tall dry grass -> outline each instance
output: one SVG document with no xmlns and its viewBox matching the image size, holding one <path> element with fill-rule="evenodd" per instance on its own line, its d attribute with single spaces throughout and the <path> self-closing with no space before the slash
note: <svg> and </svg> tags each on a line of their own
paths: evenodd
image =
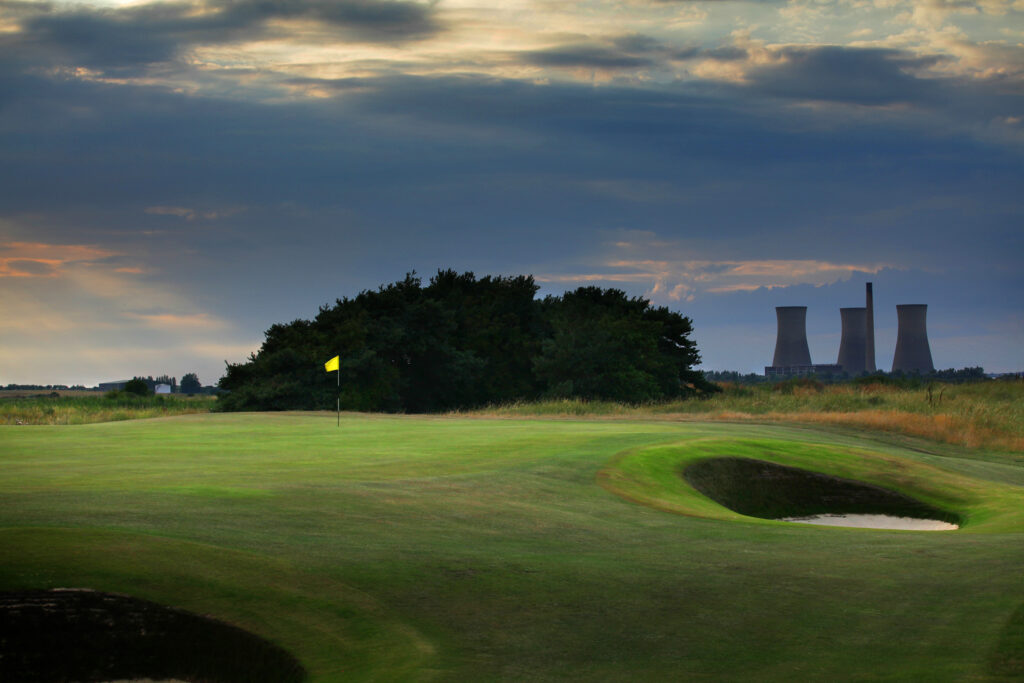
<svg viewBox="0 0 1024 683">
<path fill-rule="evenodd" d="M 517 403 L 461 413 L 468 415 L 503 417 L 569 417 L 683 419 L 698 417 L 711 420 L 789 422 L 845 426 L 896 433 L 967 447 L 1017 452 L 1024 452 L 1024 380 L 1005 380 L 964 384 L 933 383 L 919 388 L 907 388 L 884 384 L 857 385 L 853 384 L 821 385 L 811 382 L 804 384 L 746 386 L 724 385 L 723 392 L 709 398 L 631 406 L 611 402 L 562 399 Z"/>
<path fill-rule="evenodd" d="M 71 425 L 210 412 L 215 400 L 211 397 L 157 396 L 136 397 L 119 392 L 115 395 L 94 394 L 86 396 L 39 396 L 0 398 L 0 424 L 47 425 Z"/>
</svg>

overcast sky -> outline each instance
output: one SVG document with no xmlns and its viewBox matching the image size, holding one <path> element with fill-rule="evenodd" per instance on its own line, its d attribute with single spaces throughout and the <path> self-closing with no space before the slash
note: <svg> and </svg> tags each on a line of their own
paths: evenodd
<svg viewBox="0 0 1024 683">
<path fill-rule="evenodd" d="M 889 369 L 896 339 L 896 303 L 927 303 L 931 349 L 938 368 L 982 365 L 989 371 L 1024 370 L 1024 0 L 613 0 L 582 2 L 547 0 L 217 0 L 141 2 L 0 1 L 0 383 L 94 383 L 140 375 L 197 373 L 205 385 L 258 348 L 270 324 L 315 316 L 319 306 L 416 272 L 426 279 L 441 267 L 484 274 L 533 274 L 547 294 L 586 284 L 618 287 L 691 316 L 706 368 L 760 371 L 773 359 L 776 305 L 806 305 L 813 362 L 836 362 L 841 307 L 863 305 L 864 282 L 875 282 L 878 367 Z"/>
</svg>

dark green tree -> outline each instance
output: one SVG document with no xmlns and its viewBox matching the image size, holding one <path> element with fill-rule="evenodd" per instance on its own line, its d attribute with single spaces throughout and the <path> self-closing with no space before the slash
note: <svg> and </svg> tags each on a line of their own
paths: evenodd
<svg viewBox="0 0 1024 683">
<path fill-rule="evenodd" d="M 181 378 L 180 387 L 181 394 L 182 393 L 193 395 L 202 391 L 202 385 L 196 373 L 187 373 Z"/>
<path fill-rule="evenodd" d="M 333 409 L 336 394 L 346 410 L 427 412 L 554 395 L 642 402 L 713 390 L 692 368 L 699 360 L 689 319 L 619 291 L 588 288 L 538 301 L 533 277 L 482 277 L 444 269 L 425 286 L 414 273 L 397 282 L 322 306 L 316 318 L 271 326 L 259 351 L 242 364 L 229 364 L 218 386 L 227 392 L 218 403 L 224 410 Z M 323 362 L 339 355 L 339 376 L 324 371 Z"/>
<path fill-rule="evenodd" d="M 141 396 L 145 396 L 153 393 L 144 379 L 136 377 L 127 382 L 123 390 L 126 393 Z"/>
</svg>

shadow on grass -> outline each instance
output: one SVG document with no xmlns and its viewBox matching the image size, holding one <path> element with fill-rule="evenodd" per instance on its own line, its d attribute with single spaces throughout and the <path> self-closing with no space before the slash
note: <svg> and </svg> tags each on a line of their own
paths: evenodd
<svg viewBox="0 0 1024 683">
<path fill-rule="evenodd" d="M 990 670 L 993 675 L 1018 680 L 1024 680 L 1024 603 L 1010 617 L 990 658 Z"/>
<path fill-rule="evenodd" d="M 218 683 L 250 681 L 298 682 L 306 679 L 305 670 L 289 653 L 277 646 L 239 628 L 219 621 L 135 598 L 80 589 L 59 589 L 0 592 L 0 681 L 101 681 L 117 679 L 177 679 Z"/>
</svg>

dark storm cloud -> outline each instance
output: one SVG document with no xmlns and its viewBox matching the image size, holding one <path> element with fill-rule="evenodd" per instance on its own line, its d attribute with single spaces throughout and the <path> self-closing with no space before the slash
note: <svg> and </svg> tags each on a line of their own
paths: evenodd
<svg viewBox="0 0 1024 683">
<path fill-rule="evenodd" d="M 356 38 L 370 42 L 392 42 L 427 37 L 438 32 L 441 28 L 433 15 L 433 6 L 399 0 L 224 0 L 218 4 L 224 14 L 224 22 L 254 27 L 270 19 L 313 19 L 344 30 Z"/>
<path fill-rule="evenodd" d="M 747 99 L 770 98 L 784 101 L 815 102 L 872 107 L 889 107 L 895 105 L 912 110 L 900 117 L 892 107 L 887 115 L 909 120 L 915 116 L 923 117 L 915 124 L 922 132 L 937 125 L 957 127 L 963 132 L 974 131 L 1001 137 L 1004 144 L 1016 146 L 1021 142 L 1019 127 L 1015 132 L 1012 123 L 1000 133 L 998 129 L 999 123 L 1017 121 L 1024 104 L 1024 89 L 1010 77 L 975 78 L 967 76 L 944 76 L 931 71 L 932 67 L 941 67 L 949 58 L 937 56 L 921 56 L 905 51 L 891 49 L 831 47 L 785 47 L 778 51 L 780 62 L 747 70 L 747 83 L 736 86 L 720 85 L 721 89 L 735 88 L 735 97 Z"/>
<path fill-rule="evenodd" d="M 567 44 L 521 54 L 518 58 L 524 63 L 547 67 L 591 68 L 613 70 L 624 70 L 666 65 L 672 61 L 684 61 L 701 57 L 722 60 L 745 59 L 747 52 L 739 48 L 725 47 L 708 49 L 694 46 L 688 47 L 671 47 L 650 36 L 639 34 L 626 34 L 583 43 Z"/>
<path fill-rule="evenodd" d="M 353 42 L 396 43 L 425 38 L 442 30 L 431 6 L 400 0 L 290 0 L 284 3 L 261 0 L 224 0 L 200 5 L 181 2 L 159 2 L 116 9 L 80 8 L 61 10 L 51 5 L 17 5 L 3 10 L 21 23 L 21 31 L 0 36 L 0 48 L 12 59 L 23 63 L 60 64 L 101 68 L 124 67 L 167 61 L 193 45 L 223 43 L 284 35 L 282 28 L 269 26 L 268 22 L 277 19 L 302 19 L 318 23 L 327 38 Z"/>
<path fill-rule="evenodd" d="M 781 63 L 752 69 L 748 76 L 755 91 L 773 96 L 805 100 L 830 101 L 871 105 L 881 105 L 902 102 L 935 101 L 944 89 L 941 81 L 917 77 L 913 73 L 935 65 L 941 59 L 937 57 L 916 57 L 897 50 L 854 48 L 828 46 L 807 48 L 799 47 L 786 48 L 780 51 Z"/>
<path fill-rule="evenodd" d="M 706 57 L 720 61 L 738 61 L 746 59 L 749 55 L 748 51 L 742 48 L 731 46 L 723 46 L 719 47 L 701 50 L 695 54 L 684 52 L 677 53 L 677 58 L 684 58 L 683 55 L 692 56 L 697 56 Z"/>
<path fill-rule="evenodd" d="M 522 62 L 538 66 L 607 69 L 632 69 L 646 67 L 654 64 L 650 58 L 633 54 L 630 51 L 607 46 L 590 44 L 576 44 L 530 52 L 523 55 Z"/>
<path fill-rule="evenodd" d="M 440 249 L 431 232 L 464 242 L 506 239 L 501 249 L 528 259 L 532 250 L 524 232 L 556 250 L 572 248 L 583 229 L 636 227 L 700 238 L 755 252 L 797 236 L 786 248 L 790 258 L 814 258 L 822 246 L 817 231 L 827 230 L 827 242 L 855 255 L 868 253 L 867 240 L 884 238 L 909 259 L 935 258 L 916 251 L 923 233 L 937 258 L 949 258 L 965 224 L 983 226 L 963 258 L 983 259 L 985 250 L 1020 241 L 1012 203 L 1021 163 L 1014 150 L 962 136 L 936 135 L 927 116 L 942 114 L 950 125 L 971 125 L 1002 109 L 1012 112 L 1020 97 L 940 78 L 918 85 L 912 72 L 925 64 L 894 50 L 789 51 L 783 64 L 755 71 L 748 86 L 700 83 L 629 87 L 531 83 L 483 77 L 389 77 L 333 80 L 293 79 L 281 82 L 341 94 L 335 98 L 268 105 L 170 92 L 164 89 L 53 79 L 0 69 L 0 184 L 7 213 L 28 214 L 64 207 L 78 224 L 90 213 L 93 227 L 123 225 L 125 229 L 182 229 L 181 219 L 144 212 L 155 205 L 216 212 L 225 207 L 265 207 L 218 220 L 218 231 L 195 239 L 225 239 L 243 223 L 247 234 L 267 240 L 292 214 L 267 206 L 300 206 L 312 240 L 327 232 L 341 209 L 354 223 L 391 231 L 425 250 Z M 841 98 L 830 89 L 829 79 L 863 83 L 843 103 L 889 103 L 899 89 L 916 107 L 897 109 L 878 120 L 788 107 L 793 99 Z M 633 59 L 660 59 L 665 48 L 644 36 L 610 38 L 600 46 Z M 734 59 L 741 55 L 726 51 L 715 58 Z"/>
<path fill-rule="evenodd" d="M 663 49 L 663 44 L 656 39 L 646 35 L 633 33 L 614 37 L 611 41 L 615 47 L 633 54 L 638 53 L 653 52 Z"/>
<path fill-rule="evenodd" d="M 568 246 L 579 239 L 581 227 L 638 227 L 730 241 L 748 251 L 771 247 L 782 231 L 800 237 L 786 248 L 791 257 L 811 258 L 822 247 L 814 230 L 828 230 L 828 242 L 855 253 L 867 253 L 866 240 L 883 237 L 910 255 L 926 230 L 930 247 L 946 249 L 961 235 L 964 221 L 984 223 L 972 248 L 973 258 L 1014 236 L 1013 212 L 1006 205 L 1020 162 L 1012 152 L 965 139 L 937 140 L 909 113 L 884 125 L 854 120 L 821 122 L 815 115 L 736 95 L 735 89 L 698 95 L 685 90 L 543 85 L 496 79 L 403 77 L 323 82 L 324 87 L 347 91 L 341 98 L 269 106 L 191 96 L 147 88 L 20 77 L 0 85 L 11 99 L 0 113 L 0 174 L 5 208 L 16 213 L 47 211 L 57 205 L 96 212 L 103 206 L 133 207 L 120 221 L 143 228 L 179 228 L 179 218 L 144 213 L 151 206 L 200 207 L 203 211 L 291 202 L 314 217 L 303 219 L 314 234 L 327 229 L 335 206 L 360 220 L 423 242 L 433 229 L 465 241 L 485 224 L 494 232 L 524 230 L 547 244 Z M 271 235 L 283 214 L 263 221 L 256 210 L 219 220 L 225 231 L 243 223 L 252 234 Z M 764 224 L 776 225 L 770 238 L 759 233 Z M 507 248 L 530 251 L 528 239 Z"/>
</svg>

